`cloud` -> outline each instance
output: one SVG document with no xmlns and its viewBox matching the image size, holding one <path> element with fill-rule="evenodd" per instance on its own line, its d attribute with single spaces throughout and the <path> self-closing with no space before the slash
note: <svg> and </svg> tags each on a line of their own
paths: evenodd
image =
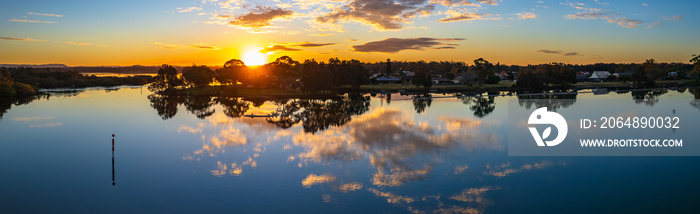
<svg viewBox="0 0 700 214">
<path fill-rule="evenodd" d="M 412 203 L 416 200 L 415 199 L 405 196 L 398 195 L 388 192 L 382 192 L 376 189 L 372 188 L 368 188 L 368 190 L 377 196 L 386 198 L 388 203 L 395 204 L 408 203 Z"/>
<path fill-rule="evenodd" d="M 671 17 L 663 17 L 667 20 L 672 21 L 679 21 L 684 19 L 686 17 L 682 16 L 675 16 Z"/>
<path fill-rule="evenodd" d="M 568 19 L 585 19 L 583 20 L 592 19 L 608 19 L 612 16 L 616 15 L 616 13 L 608 11 L 606 12 L 581 12 L 574 14 L 567 15 L 565 18 Z"/>
<path fill-rule="evenodd" d="M 154 44 L 160 48 L 167 49 L 181 49 L 186 47 L 198 49 L 217 50 L 221 50 L 218 47 L 209 45 L 206 43 L 194 43 L 193 45 L 173 44 L 169 44 L 157 42 L 153 42 L 150 44 Z"/>
<path fill-rule="evenodd" d="M 23 41 L 34 41 L 43 42 L 47 40 L 32 39 L 30 38 L 24 38 L 8 37 L 0 37 L 1 40 L 6 40 Z"/>
<path fill-rule="evenodd" d="M 287 47 L 283 45 L 273 45 L 264 48 L 259 51 L 261 53 L 265 54 L 265 53 L 281 51 L 301 51 L 301 49 L 291 48 Z"/>
<path fill-rule="evenodd" d="M 215 46 L 212 46 L 205 43 L 194 43 L 196 44 L 190 46 L 188 47 L 199 49 L 217 50 L 219 50 L 221 49 Z"/>
<path fill-rule="evenodd" d="M 383 40 L 370 42 L 360 45 L 355 45 L 351 47 L 356 51 L 361 52 L 374 52 L 391 53 L 395 53 L 404 50 L 421 50 L 425 48 L 431 48 L 435 46 L 457 46 L 453 44 L 442 42 L 444 41 L 455 42 L 465 40 L 462 38 L 427 38 L 423 37 L 421 38 L 388 38 Z"/>
<path fill-rule="evenodd" d="M 435 8 L 435 5 L 427 4 L 429 0 L 401 0 L 397 1 L 391 0 L 354 0 L 346 4 L 338 7 L 333 11 L 318 17 L 314 20 L 316 23 L 329 25 L 333 26 L 336 31 L 342 31 L 341 27 L 337 26 L 338 23 L 355 22 L 370 26 L 377 30 L 398 30 L 404 28 L 403 24 L 409 23 L 418 15 L 430 15 Z"/>
<path fill-rule="evenodd" d="M 476 0 L 476 1 L 484 4 L 497 5 L 499 4 L 494 0 Z"/>
<path fill-rule="evenodd" d="M 252 28 L 254 29 L 273 26 L 271 24 L 272 21 L 282 19 L 287 19 L 295 13 L 293 11 L 279 8 L 266 7 L 258 6 L 251 12 L 247 14 L 234 17 L 233 20 L 229 21 L 230 25 L 236 26 L 244 28 Z"/>
<path fill-rule="evenodd" d="M 503 164 L 499 166 L 491 167 L 487 165 L 487 169 L 491 169 L 487 172 L 483 172 L 485 174 L 501 178 L 509 175 L 512 174 L 526 171 L 538 169 L 543 169 L 555 165 L 551 162 L 547 161 L 542 161 L 532 164 L 525 164 L 518 168 L 512 168 L 510 167 L 510 163 Z"/>
<path fill-rule="evenodd" d="M 82 46 L 87 45 L 92 45 L 91 43 L 75 42 L 64 42 L 65 44 L 69 44 Z"/>
<path fill-rule="evenodd" d="M 352 192 L 350 191 L 355 191 L 359 190 L 363 188 L 362 184 L 355 182 L 351 183 L 349 183 L 343 184 L 338 187 L 339 190 L 345 193 Z"/>
<path fill-rule="evenodd" d="M 52 116 L 45 116 L 39 117 L 36 116 L 32 117 L 22 117 L 10 119 L 13 121 L 18 122 L 25 122 L 41 120 L 47 120 L 54 119 L 54 117 Z M 1 36 L 0 38 L 2 38 Z"/>
<path fill-rule="evenodd" d="M 314 185 L 319 184 L 326 183 L 330 182 L 335 181 L 336 177 L 331 175 L 320 175 L 310 174 L 300 183 L 306 188 L 308 188 Z"/>
<path fill-rule="evenodd" d="M 488 18 L 490 17 L 494 15 L 495 14 L 489 13 L 485 13 L 463 12 L 458 12 L 453 10 L 449 10 L 445 12 L 449 16 L 446 18 L 440 19 L 437 21 L 442 23 L 449 22 L 465 21 L 472 20 L 498 20 L 502 18 Z"/>
<path fill-rule="evenodd" d="M 21 22 L 34 23 L 55 23 L 50 21 L 45 21 L 29 20 L 22 20 L 16 19 L 12 19 L 7 21 L 17 22 Z"/>
<path fill-rule="evenodd" d="M 561 51 L 544 50 L 543 50 L 539 50 L 535 52 L 541 53 L 552 54 L 561 54 Z"/>
<path fill-rule="evenodd" d="M 153 42 L 150 44 L 153 44 L 161 48 L 168 49 L 179 49 L 184 47 L 183 45 L 177 44 L 168 44 L 157 42 Z"/>
<path fill-rule="evenodd" d="M 302 47 L 319 47 L 331 45 L 335 45 L 337 43 L 317 43 L 303 42 L 301 43 L 294 44 L 291 46 Z"/>
<path fill-rule="evenodd" d="M 321 33 L 319 34 L 308 34 L 311 36 L 321 37 L 335 35 L 333 34 L 325 33 Z"/>
<path fill-rule="evenodd" d="M 36 128 L 53 127 L 61 126 L 64 124 L 60 122 L 55 122 L 57 123 L 51 123 L 39 124 L 35 124 L 29 125 L 29 128 Z"/>
<path fill-rule="evenodd" d="M 608 22 L 611 23 L 616 23 L 621 26 L 627 28 L 637 28 L 639 24 L 643 23 L 643 21 L 630 19 L 624 17 L 620 19 L 608 19 Z"/>
<path fill-rule="evenodd" d="M 644 3 L 642 3 L 642 6 L 648 6 L 648 4 Z"/>
<path fill-rule="evenodd" d="M 537 50 L 536 52 L 540 53 L 549 54 L 559 54 L 565 56 L 579 56 L 579 53 L 575 52 L 571 52 L 565 53 L 559 50 L 553 51 L 555 50 Z"/>
<path fill-rule="evenodd" d="M 63 15 L 53 14 L 51 14 L 39 13 L 30 12 L 26 14 L 31 15 L 47 16 L 58 17 L 63 17 Z"/>
<path fill-rule="evenodd" d="M 536 14 L 535 14 L 531 12 L 527 12 L 523 13 L 519 13 L 515 15 L 518 15 L 519 19 L 525 19 L 534 18 L 532 19 L 536 18 Z"/>
<path fill-rule="evenodd" d="M 178 12 L 183 13 L 185 13 L 195 11 L 200 11 L 203 9 L 200 7 L 189 7 L 187 8 L 178 8 Z"/>
<path fill-rule="evenodd" d="M 644 21 L 632 19 L 627 19 L 626 17 L 618 18 L 614 17 L 620 14 L 612 11 L 604 11 L 600 9 L 596 8 L 588 8 L 577 6 L 575 5 L 579 5 L 584 6 L 581 4 L 577 4 L 569 3 L 569 5 L 579 10 L 584 10 L 587 12 L 579 12 L 575 14 L 570 14 L 565 16 L 566 19 L 605 19 L 609 23 L 616 23 L 622 27 L 629 28 L 636 28 Z"/>
<path fill-rule="evenodd" d="M 438 4 L 449 7 L 464 6 L 474 6 L 478 7 L 481 5 L 475 4 L 467 0 L 431 0 L 430 3 L 431 4 Z"/>
<path fill-rule="evenodd" d="M 450 197 L 450 199 L 455 200 L 462 202 L 477 203 L 482 203 L 486 202 L 486 199 L 482 196 L 487 192 L 493 190 L 494 190 L 494 188 L 487 186 L 479 188 L 470 188 L 463 190 L 460 194 L 456 195 Z"/>
</svg>

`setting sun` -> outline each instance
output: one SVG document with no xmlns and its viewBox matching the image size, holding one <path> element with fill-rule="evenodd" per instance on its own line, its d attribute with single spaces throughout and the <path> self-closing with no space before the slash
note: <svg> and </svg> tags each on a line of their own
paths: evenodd
<svg viewBox="0 0 700 214">
<path fill-rule="evenodd" d="M 263 65 L 268 62 L 267 61 L 267 55 L 259 52 L 260 48 L 249 48 L 242 54 L 242 58 L 241 60 L 248 66 L 254 66 Z"/>
</svg>

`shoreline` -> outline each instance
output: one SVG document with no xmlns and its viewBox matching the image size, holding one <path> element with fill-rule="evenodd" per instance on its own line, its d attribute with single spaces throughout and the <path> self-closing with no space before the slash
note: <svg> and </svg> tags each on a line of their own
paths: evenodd
<svg viewBox="0 0 700 214">
<path fill-rule="evenodd" d="M 208 86 L 201 88 L 195 88 L 179 89 L 168 92 L 155 92 L 155 94 L 181 96 L 199 96 L 222 97 L 231 97 L 277 99 L 313 99 L 336 98 L 347 93 L 382 94 L 397 93 L 401 94 L 450 93 L 481 94 L 485 93 L 506 92 L 515 94 L 515 92 L 531 92 L 529 94 L 538 94 L 542 93 L 549 94 L 556 91 L 564 92 L 569 91 L 574 91 L 589 89 L 607 89 L 613 91 L 625 90 L 629 91 L 636 90 L 652 90 L 665 88 L 684 87 L 693 87 L 692 80 L 661 80 L 657 82 L 657 87 L 646 88 L 633 88 L 630 83 L 614 82 L 585 82 L 579 83 L 569 88 L 550 87 L 544 90 L 531 90 L 513 87 L 516 82 L 507 82 L 491 85 L 437 85 L 426 90 L 421 87 L 416 87 L 413 85 L 393 84 L 379 85 L 362 85 L 359 89 L 341 88 L 334 91 L 325 91 L 321 93 L 308 93 L 297 89 L 295 91 L 278 88 L 255 88 L 224 86 Z"/>
</svg>

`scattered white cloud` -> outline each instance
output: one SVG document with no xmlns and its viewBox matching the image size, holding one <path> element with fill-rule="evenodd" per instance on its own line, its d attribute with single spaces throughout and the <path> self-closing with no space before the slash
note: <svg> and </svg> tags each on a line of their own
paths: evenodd
<svg viewBox="0 0 700 214">
<path fill-rule="evenodd" d="M 64 42 L 65 44 L 80 45 L 78 46 L 92 45 L 91 43 L 75 42 Z"/>
<path fill-rule="evenodd" d="M 151 44 L 158 46 L 159 48 L 168 49 L 179 49 L 186 48 L 186 47 L 198 49 L 215 50 L 221 50 L 218 47 L 209 45 L 206 43 L 195 43 L 191 45 L 177 44 L 169 44 L 157 42 L 152 42 Z"/>
<path fill-rule="evenodd" d="M 19 22 L 34 23 L 53 23 L 55 22 L 48 21 L 44 21 L 30 20 L 16 19 L 12 19 L 7 21 L 15 22 Z"/>
<path fill-rule="evenodd" d="M 638 28 L 638 25 L 642 23 L 643 23 L 643 21 L 631 19 L 628 19 L 625 17 L 618 19 L 608 19 L 608 22 L 611 23 L 616 23 L 621 26 L 627 28 Z"/>
<path fill-rule="evenodd" d="M 63 17 L 63 15 L 54 14 L 40 13 L 39 13 L 30 12 L 26 14 L 31 15 L 46 16 L 59 17 Z"/>
<path fill-rule="evenodd" d="M 9 37 L 0 37 L 1 40 L 6 40 L 23 41 L 34 41 L 43 42 L 47 40 L 42 40 L 29 38 L 25 38 Z"/>
<path fill-rule="evenodd" d="M 200 11 L 203 9 L 200 7 L 189 7 L 187 8 L 177 8 L 178 12 L 183 13 L 191 12 L 196 11 Z"/>
<path fill-rule="evenodd" d="M 516 14 L 517 15 L 519 19 L 532 19 L 536 18 L 536 14 L 535 14 L 531 12 L 525 12 Z"/>
<path fill-rule="evenodd" d="M 671 21 L 679 21 L 684 19 L 686 17 L 682 16 L 675 16 L 671 17 L 664 17 L 664 19 Z"/>
</svg>

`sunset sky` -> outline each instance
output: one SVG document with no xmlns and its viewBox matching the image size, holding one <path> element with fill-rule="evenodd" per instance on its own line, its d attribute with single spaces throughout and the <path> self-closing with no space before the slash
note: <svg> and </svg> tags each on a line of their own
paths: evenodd
<svg viewBox="0 0 700 214">
<path fill-rule="evenodd" d="M 312 58 L 325 61 L 332 57 L 370 62 L 387 60 L 468 61 L 481 57 L 492 62 L 521 65 L 554 62 L 581 64 L 601 62 L 641 62 L 651 57 L 661 62 L 688 62 L 692 54 L 700 54 L 700 1 L 621 1 L 599 0 L 558 1 L 440 0 L 323 0 L 319 1 L 303 0 L 251 1 L 237 0 L 191 0 L 53 1 L 23 0 L 0 2 L 0 64 L 33 64 L 62 63 L 70 66 L 121 65 L 159 65 L 165 63 L 179 65 L 203 64 L 220 65 L 232 58 L 242 59 L 247 64 L 262 64 L 284 55 L 300 61 Z"/>
</svg>

